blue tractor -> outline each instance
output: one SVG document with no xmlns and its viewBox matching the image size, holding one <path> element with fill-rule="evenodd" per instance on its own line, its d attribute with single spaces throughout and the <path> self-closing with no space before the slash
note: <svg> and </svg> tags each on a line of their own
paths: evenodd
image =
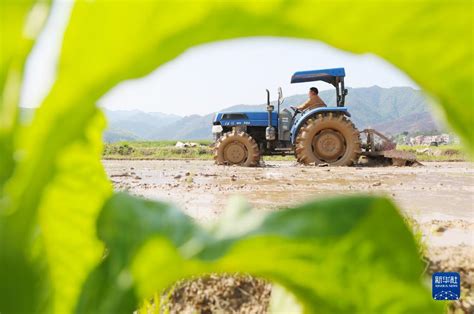
<svg viewBox="0 0 474 314">
<path fill-rule="evenodd" d="M 221 112 L 216 114 L 213 123 L 212 131 L 215 139 L 214 152 L 214 158 L 217 164 L 230 165 L 255 166 L 259 164 L 261 156 L 268 155 L 281 155 L 294 154 L 299 163 L 306 164 L 326 164 L 334 166 L 347 166 L 356 163 L 361 155 L 405 162 L 406 158 L 401 152 L 395 151 L 395 145 L 382 135 L 374 130 L 366 130 L 359 132 L 350 119 L 350 114 L 345 106 L 345 98 L 349 91 L 344 87 L 345 68 L 328 69 L 296 72 L 291 79 L 291 83 L 300 83 L 318 81 L 323 81 L 334 86 L 336 90 L 336 106 L 317 108 L 301 113 L 295 108 L 291 107 L 293 112 L 287 109 L 280 110 L 283 100 L 281 88 L 278 90 L 277 111 L 270 101 L 270 94 L 267 89 L 267 104 L 266 111 L 256 112 Z M 376 144 L 374 140 L 375 135 L 383 138 L 383 145 Z M 366 144 L 361 144 L 361 132 L 367 140 Z"/>
</svg>

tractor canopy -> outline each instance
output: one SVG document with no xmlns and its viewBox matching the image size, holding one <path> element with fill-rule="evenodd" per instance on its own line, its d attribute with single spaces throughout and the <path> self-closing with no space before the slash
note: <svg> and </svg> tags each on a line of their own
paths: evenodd
<svg viewBox="0 0 474 314">
<path fill-rule="evenodd" d="M 345 72 L 344 68 L 333 68 L 331 69 L 327 69 L 304 71 L 300 71 L 294 73 L 291 79 L 291 83 L 298 83 L 316 81 L 322 81 L 326 82 L 335 86 L 341 81 L 341 78 L 345 77 Z"/>
</svg>

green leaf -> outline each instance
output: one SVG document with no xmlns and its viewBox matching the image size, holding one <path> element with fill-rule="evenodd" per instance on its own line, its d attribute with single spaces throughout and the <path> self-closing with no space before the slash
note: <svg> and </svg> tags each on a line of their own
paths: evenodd
<svg viewBox="0 0 474 314">
<path fill-rule="evenodd" d="M 345 312 L 391 312 L 395 313 L 418 312 L 439 312 L 440 310 L 421 281 L 423 270 L 414 238 L 393 204 L 388 199 L 357 196 L 316 201 L 297 208 L 283 210 L 263 215 L 248 211 L 230 215 L 231 221 L 236 228 L 221 227 L 231 223 L 225 219 L 209 231 L 199 227 L 188 217 L 169 205 L 135 198 L 124 194 L 117 194 L 109 200 L 100 217 L 98 224 L 99 236 L 106 243 L 108 250 L 107 257 L 90 276 L 84 287 L 77 313 L 130 312 L 137 308 L 137 301 L 149 298 L 157 291 L 162 291 L 179 279 L 212 272 L 223 273 L 243 272 L 269 279 L 284 286 L 296 296 L 307 312 L 319 311 L 328 313 Z"/>
<path fill-rule="evenodd" d="M 47 310 L 59 313 L 70 313 L 75 306 L 82 284 L 90 271 L 100 260 L 103 250 L 102 244 L 97 240 L 95 228 L 96 218 L 105 201 L 112 191 L 100 161 L 101 151 L 101 133 L 105 122 L 102 113 L 96 110 L 88 128 L 77 135 L 61 147 L 40 141 L 44 148 L 33 146 L 25 151 L 30 153 L 23 162 L 19 163 L 13 177 L 6 183 L 7 201 L 16 200 L 12 205 L 2 208 L 8 215 L 0 217 L 2 241 L 7 245 L 2 247 L 2 253 L 8 253 L 6 260 L 10 267 L 0 268 L 2 277 L 12 275 L 12 282 L 1 281 L 2 291 L 11 289 L 17 297 L 8 299 L 8 295 L 0 295 L 2 302 L 12 302 L 13 306 L 31 293 L 41 295 L 41 300 L 29 299 L 24 302 L 40 313 Z M 61 114 L 53 107 L 43 106 L 43 113 L 51 117 L 56 117 Z M 35 272 L 22 285 L 18 284 L 18 273 Z M 50 139 L 56 139 L 72 131 L 66 126 L 62 126 L 62 134 L 51 134 Z M 36 119 L 30 129 L 45 130 L 41 120 Z M 21 265 L 22 259 L 33 260 L 22 269 L 16 266 L 12 272 L 12 265 Z M 31 309 L 24 311 L 19 308 L 19 312 L 35 312 Z M 58 125 L 52 124 L 51 133 Z M 12 249 L 3 251 L 3 247 Z M 26 161 L 34 165 L 32 168 Z"/>
<path fill-rule="evenodd" d="M 101 207 L 112 191 L 100 161 L 102 149 L 101 134 L 105 124 L 102 112 L 92 103 L 81 106 L 83 99 L 71 98 L 66 89 L 61 89 L 59 101 L 56 92 L 59 86 L 55 85 L 51 94 L 37 111 L 32 124 L 19 128 L 13 122 L 10 128 L 4 128 L 0 141 L 1 177 L 9 181 L 0 181 L 0 237 L 2 249 L 0 253 L 0 290 L 11 292 L 0 295 L 0 312 L 21 312 L 25 313 L 51 311 L 59 313 L 70 313 L 75 305 L 83 282 L 89 272 L 100 260 L 103 248 L 95 233 L 95 221 Z M 5 73 L 8 77 L 22 69 L 26 54 L 32 43 L 31 39 L 13 38 L 12 34 L 29 35 L 38 27 L 37 23 L 46 2 L 40 2 L 28 13 L 33 2 L 9 2 L 4 3 L 7 15 L 2 33 L 6 32 L 9 45 L 2 54 L 2 71 L 4 64 L 11 67 Z M 16 121 L 20 83 L 13 87 L 7 84 L 15 97 L 4 103 L 1 108 L 15 108 L 13 113 L 8 110 L 1 110 L 1 119 Z M 22 16 L 28 15 L 28 22 L 24 25 Z"/>
<path fill-rule="evenodd" d="M 22 67 L 32 41 L 20 39 L 30 2 L 2 1 L 0 77 L 2 90 L 0 112 L 0 198 L 1 290 L 10 292 L 0 295 L 1 312 L 15 308 L 29 313 L 43 304 L 46 310 L 52 302 L 54 311 L 68 312 L 75 306 L 78 289 L 88 272 L 100 259 L 100 246 L 91 227 L 102 204 L 111 191 L 99 162 L 101 117 L 94 103 L 120 81 L 142 76 L 175 57 L 191 46 L 212 41 L 255 35 L 282 36 L 322 40 L 336 47 L 359 53 L 368 52 L 376 53 L 404 70 L 440 103 L 448 120 L 470 150 L 474 152 L 474 135 L 470 128 L 474 119 L 472 104 L 473 69 L 472 20 L 472 5 L 469 1 L 363 2 L 331 2 L 296 1 L 234 2 L 204 1 L 139 1 L 135 2 L 81 1 L 76 3 L 65 36 L 59 64 L 57 81 L 35 117 L 33 125 L 20 132 L 16 126 Z M 114 308 L 119 301 L 115 297 L 124 294 L 123 308 L 132 308 L 136 298 L 131 286 L 137 288 L 139 298 L 148 294 L 148 289 L 159 288 L 162 282 L 149 281 L 149 287 L 140 279 L 135 286 L 130 280 L 152 272 L 153 261 L 164 262 L 152 249 L 158 246 L 168 258 L 185 266 L 180 275 L 195 274 L 204 271 L 246 271 L 277 280 L 291 290 L 308 306 L 315 302 L 326 308 L 337 306 L 359 308 L 364 300 L 367 308 L 394 307 L 391 296 L 403 297 L 400 291 L 421 295 L 421 289 L 408 283 L 409 267 L 389 252 L 380 251 L 375 241 L 389 242 L 389 234 L 370 225 L 385 235 L 356 250 L 355 262 L 372 262 L 381 268 L 379 282 L 389 282 L 394 275 L 375 262 L 387 255 L 406 277 L 398 278 L 390 292 L 377 286 L 378 299 L 352 298 L 336 304 L 326 304 L 324 291 L 301 286 L 299 278 L 307 268 L 309 276 L 321 274 L 304 263 L 305 258 L 316 258 L 321 264 L 342 271 L 339 278 L 355 281 L 347 294 L 352 296 L 358 284 L 372 275 L 362 271 L 357 279 L 344 271 L 347 260 L 328 264 L 324 257 L 306 250 L 316 244 L 293 240 L 291 233 L 301 231 L 299 222 L 283 228 L 275 216 L 269 216 L 255 226 L 229 235 L 221 225 L 212 233 L 193 228 L 191 243 L 177 251 L 180 241 L 168 236 L 148 241 L 135 252 L 115 252 L 113 259 L 120 261 L 108 275 L 97 269 L 91 279 L 105 276 L 102 285 L 87 284 L 100 293 L 111 293 L 111 298 L 101 299 L 100 308 Z M 309 239 L 342 236 L 348 232 L 365 240 L 356 227 L 344 230 L 345 222 L 334 230 L 314 220 L 319 234 L 312 235 L 310 225 L 303 229 Z M 346 254 L 353 248 L 342 239 L 334 248 L 317 242 L 325 252 Z M 293 264 L 294 259 L 301 264 L 301 273 L 292 280 L 281 267 Z M 274 260 L 278 254 L 285 253 L 282 263 L 268 263 L 252 260 L 257 252 Z M 84 292 L 79 308 L 85 308 L 103 294 L 91 295 L 91 290 Z M 424 299 L 415 297 L 402 304 L 411 309 L 426 305 Z M 376 214 L 368 214 L 352 212 L 351 216 L 362 224 Z M 108 281 L 116 269 L 131 264 L 131 269 Z M 162 274 L 168 284 L 176 278 L 177 271 Z M 371 259 L 372 244 L 381 255 Z M 121 289 L 109 289 L 108 282 L 119 285 Z M 143 203 L 132 201 L 130 207 L 140 207 Z M 33 22 L 26 29 L 39 30 Z M 328 27 L 329 18 L 338 22 Z M 308 292 L 316 298 L 312 301 L 307 299 Z M 364 208 L 377 201 L 367 200 Z M 141 229 L 147 222 L 138 220 Z M 180 264 L 162 265 L 177 268 Z M 235 261 L 232 254 L 242 259 Z"/>
<path fill-rule="evenodd" d="M 97 239 L 95 222 L 105 199 L 110 195 L 111 191 L 110 183 L 106 179 L 99 157 L 101 153 L 101 132 L 104 126 L 104 118 L 100 112 L 94 119 L 83 140 L 78 140 L 65 148 L 58 156 L 55 166 L 55 174 L 43 195 L 39 209 L 39 223 L 41 228 L 45 257 L 48 265 L 52 292 L 49 296 L 53 313 L 71 313 L 80 294 L 81 287 L 89 273 L 97 264 L 103 253 L 103 244 Z"/>
<path fill-rule="evenodd" d="M 18 219 L 18 215 L 9 215 L 9 200 L 5 198 L 4 184 L 14 171 L 15 165 L 15 142 L 19 128 L 18 117 L 18 110 L 20 91 L 26 57 L 44 23 L 49 11 L 49 1 L 0 1 L 0 144 L 0 292 L 0 313 L 16 312 L 29 313 L 40 310 L 44 302 L 44 293 L 48 288 L 46 282 L 41 279 L 41 273 L 44 269 L 44 264 L 31 252 L 32 246 L 25 235 L 18 231 L 18 226 L 24 224 L 23 219 Z"/>
<path fill-rule="evenodd" d="M 301 313 L 302 311 L 301 306 L 291 293 L 283 287 L 274 283 L 272 286 L 271 297 L 268 312 L 274 314 L 279 313 L 283 314 L 288 313 Z"/>
<path fill-rule="evenodd" d="M 17 127 L 19 114 L 18 109 L 24 67 L 27 56 L 44 23 L 49 12 L 49 1 L 36 1 L 32 0 L 18 1 L 8 1 L 2 0 L 0 3 L 0 41 L 1 45 L 0 54 L 0 153 L 0 187 L 13 172 L 14 163 L 13 152 L 15 131 Z M 0 189 L 0 197 L 3 192 Z"/>
</svg>

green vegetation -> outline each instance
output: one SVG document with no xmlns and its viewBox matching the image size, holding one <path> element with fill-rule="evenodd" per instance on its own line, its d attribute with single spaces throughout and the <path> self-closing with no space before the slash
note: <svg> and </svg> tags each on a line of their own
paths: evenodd
<svg viewBox="0 0 474 314">
<path fill-rule="evenodd" d="M 209 140 L 192 141 L 198 145 L 194 147 L 176 147 L 176 141 L 133 141 L 121 142 L 110 144 L 105 144 L 103 156 L 104 159 L 171 159 L 200 159 L 207 160 L 213 158 L 211 143 Z"/>
<path fill-rule="evenodd" d="M 392 203 L 384 198 L 352 197 L 313 202 L 294 208 L 274 212 L 264 215 L 254 212 L 238 200 L 234 200 L 225 216 L 209 229 L 204 229 L 195 224 L 190 218 L 169 205 L 135 198 L 122 194 L 117 194 L 108 201 L 98 220 L 99 237 L 105 242 L 109 250 L 108 256 L 89 277 L 84 287 L 78 311 L 86 313 L 94 310 L 103 313 L 110 313 L 120 309 L 132 312 L 138 302 L 157 291 L 161 291 L 180 279 L 203 273 L 228 273 L 243 272 L 273 280 L 291 289 L 294 294 L 306 309 L 319 309 L 322 313 L 356 312 L 412 312 L 437 311 L 437 304 L 430 300 L 428 292 L 420 282 L 418 277 L 423 268 L 413 236 Z M 117 279 L 125 273 L 135 279 L 127 285 L 117 284 Z M 407 291 L 411 292 L 409 300 L 401 302 Z M 123 236 L 123 230 L 130 230 L 127 234 Z M 397 234 L 397 242 L 392 238 Z M 381 289 L 388 286 L 392 289 Z"/>
<path fill-rule="evenodd" d="M 398 145 L 397 148 L 399 149 L 416 153 L 417 160 L 422 161 L 469 161 L 468 155 L 464 148 L 460 145 L 456 144 L 451 145 L 429 146 L 422 146 L 420 145 L 416 146 Z"/>
<path fill-rule="evenodd" d="M 184 159 L 188 159 L 209 160 L 213 159 L 212 141 L 204 140 L 191 142 L 199 145 L 192 147 L 176 147 L 177 141 L 134 141 L 120 142 L 109 144 L 104 144 L 103 159 L 135 159 L 139 160 Z M 461 145 L 444 145 L 436 147 L 432 146 L 416 146 L 398 145 L 397 148 L 403 150 L 416 153 L 418 161 L 468 161 L 468 156 Z M 294 156 L 265 156 L 263 160 L 283 161 L 294 161 Z"/>
<path fill-rule="evenodd" d="M 131 312 L 147 299 L 179 279 L 211 272 L 226 273 L 244 272 L 278 282 L 296 296 L 306 312 L 357 312 L 440 313 L 444 306 L 432 300 L 421 276 L 424 268 L 414 238 L 394 205 L 385 198 L 358 196 L 317 201 L 291 209 L 268 213 L 249 211 L 244 203 L 231 203 L 232 209 L 210 229 L 204 229 L 171 205 L 145 200 L 114 192 L 101 164 L 104 117 L 95 104 L 109 90 L 124 80 L 143 76 L 194 45 L 211 41 L 253 35 L 286 36 L 323 40 L 337 47 L 356 52 L 373 52 L 400 67 L 439 101 L 452 126 L 464 140 L 470 152 L 474 151 L 472 99 L 472 45 L 468 45 L 463 34 L 472 27 L 471 2 L 349 2 L 341 9 L 338 2 L 319 3 L 316 11 L 313 2 L 297 1 L 234 2 L 200 1 L 186 3 L 142 1 L 138 2 L 79 1 L 75 3 L 61 50 L 56 83 L 29 125 L 20 125 L 18 117 L 18 102 L 24 63 L 35 36 L 41 29 L 41 17 L 48 13 L 49 3 L 44 1 L 1 1 L 0 5 L 2 46 L 0 66 L 0 249 L 0 313 L 114 313 Z M 338 27 L 319 27 L 313 22 L 326 20 L 338 12 Z M 439 42 L 448 42 L 450 49 L 439 58 Z M 302 18 L 312 11 L 313 19 Z M 368 32 L 367 27 L 383 25 Z"/>
</svg>

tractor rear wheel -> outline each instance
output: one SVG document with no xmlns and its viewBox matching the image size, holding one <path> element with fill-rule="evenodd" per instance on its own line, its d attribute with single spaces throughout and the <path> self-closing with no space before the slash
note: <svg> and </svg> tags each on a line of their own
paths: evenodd
<svg viewBox="0 0 474 314">
<path fill-rule="evenodd" d="M 220 165 L 229 165 L 254 166 L 258 166 L 260 159 L 260 154 L 258 146 L 254 139 L 249 134 L 242 131 L 238 132 L 234 130 L 226 133 L 220 137 L 215 146 L 214 155 L 215 162 Z"/>
<path fill-rule="evenodd" d="M 359 132 L 351 121 L 341 114 L 326 113 L 328 114 L 319 114 L 317 117 L 309 119 L 306 123 L 300 130 L 296 139 L 295 152 L 298 162 L 305 164 L 309 164 L 313 163 L 318 164 L 326 163 L 333 166 L 347 166 L 356 163 L 360 156 L 361 150 L 361 145 Z"/>
</svg>

